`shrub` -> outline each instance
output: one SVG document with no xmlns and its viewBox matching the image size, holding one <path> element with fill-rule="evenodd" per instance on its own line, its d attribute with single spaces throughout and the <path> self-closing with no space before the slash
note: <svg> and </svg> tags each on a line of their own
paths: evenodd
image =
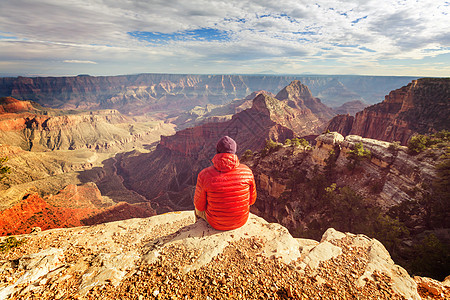
<svg viewBox="0 0 450 300">
<path fill-rule="evenodd" d="M 354 170 L 363 160 L 367 160 L 371 158 L 371 154 L 370 150 L 367 150 L 363 148 L 363 144 L 360 142 L 355 145 L 353 150 L 349 151 L 347 159 L 349 160 L 347 167 L 350 170 Z"/>
<path fill-rule="evenodd" d="M 408 150 L 410 154 L 417 154 L 423 151 L 427 148 L 427 144 L 429 143 L 429 137 L 428 137 L 424 135 L 415 135 L 417 136 L 413 136 L 408 143 Z"/>
<path fill-rule="evenodd" d="M 389 151 L 394 152 L 398 151 L 400 147 L 400 143 L 399 141 L 395 141 L 391 143 L 388 148 Z"/>
<path fill-rule="evenodd" d="M 419 153 L 429 148 L 441 148 L 446 146 L 450 140 L 450 132 L 446 130 L 441 131 L 433 134 L 429 136 L 425 135 L 416 135 L 412 137 L 408 143 L 408 149 L 410 154 L 414 155 Z"/>
<path fill-rule="evenodd" d="M 383 244 L 393 257 L 397 256 L 400 247 L 401 241 L 403 237 L 409 236 L 409 232 L 407 228 L 404 223 L 397 218 L 393 218 L 388 215 L 384 214 L 379 211 L 375 212 L 376 217 L 374 218 L 372 228 L 374 237 L 383 243 Z"/>
<path fill-rule="evenodd" d="M 5 242 L 0 243 L 0 251 L 3 252 L 7 252 L 11 249 L 18 247 L 26 241 L 24 240 L 18 240 L 14 237 L 8 237 L 3 241 Z"/>
<path fill-rule="evenodd" d="M 0 160 L 0 180 L 1 180 L 7 176 L 11 171 L 10 167 L 6 166 L 4 166 L 4 163 L 9 159 L 6 157 L 1 157 Z"/>
<path fill-rule="evenodd" d="M 277 151 L 281 148 L 282 144 L 275 142 L 270 139 L 268 140 L 266 140 L 266 144 L 264 149 L 261 152 L 261 156 L 264 157 L 272 153 Z"/>
<path fill-rule="evenodd" d="M 241 158 L 241 160 L 250 160 L 252 158 L 254 154 L 253 153 L 250 149 L 247 149 L 243 154 Z"/>
<path fill-rule="evenodd" d="M 436 133 L 431 136 L 439 141 L 437 142 L 446 142 L 450 141 L 450 131 L 444 130 L 441 131 Z"/>
</svg>

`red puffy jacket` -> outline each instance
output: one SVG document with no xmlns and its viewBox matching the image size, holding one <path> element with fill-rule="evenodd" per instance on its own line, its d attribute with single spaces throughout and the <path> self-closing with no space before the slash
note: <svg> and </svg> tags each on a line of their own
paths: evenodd
<svg viewBox="0 0 450 300">
<path fill-rule="evenodd" d="M 253 174 L 249 167 L 240 163 L 238 157 L 234 154 L 224 153 L 220 153 L 215 155 L 212 161 L 214 165 L 203 170 L 199 173 L 194 197 L 194 204 L 198 211 L 206 211 L 207 220 L 210 225 L 218 230 L 229 230 L 238 228 L 245 224 L 249 215 L 249 206 L 255 202 L 256 198 L 256 188 Z"/>
</svg>

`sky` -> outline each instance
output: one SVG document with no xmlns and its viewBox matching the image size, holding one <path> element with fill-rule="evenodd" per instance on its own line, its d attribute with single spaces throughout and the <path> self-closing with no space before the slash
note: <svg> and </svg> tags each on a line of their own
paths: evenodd
<svg viewBox="0 0 450 300">
<path fill-rule="evenodd" d="M 145 73 L 220 74 L 337 74 L 450 77 L 450 0 L 354 0 L 337 1 L 325 0 L 127 0 L 0 0 L 0 76 L 58 76 L 88 74 L 97 76 Z"/>
</svg>

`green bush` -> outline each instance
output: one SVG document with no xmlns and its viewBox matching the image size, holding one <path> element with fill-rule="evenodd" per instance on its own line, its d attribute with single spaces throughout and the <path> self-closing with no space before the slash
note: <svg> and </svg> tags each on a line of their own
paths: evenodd
<svg viewBox="0 0 450 300">
<path fill-rule="evenodd" d="M 399 150 L 400 146 L 400 142 L 399 141 L 395 141 L 393 142 L 388 146 L 388 150 L 392 152 L 395 152 Z"/>
<path fill-rule="evenodd" d="M 362 142 L 358 142 L 360 143 L 355 144 L 354 149 L 348 152 L 348 154 L 347 158 L 349 161 L 347 165 L 348 170 L 353 170 L 358 166 L 360 165 L 363 160 L 367 160 L 371 158 L 371 154 L 370 150 L 367 150 L 363 148 L 363 146 Z"/>
<path fill-rule="evenodd" d="M 430 140 L 429 137 L 428 137 L 424 135 L 415 135 L 417 136 L 413 136 L 408 143 L 408 150 L 410 154 L 417 154 L 423 151 L 427 148 L 427 144 L 428 144 Z"/>
<path fill-rule="evenodd" d="M 429 148 L 441 148 L 446 146 L 450 140 L 450 132 L 446 130 L 442 130 L 442 131 L 435 133 L 431 135 L 421 135 L 419 134 L 412 137 L 408 143 L 408 149 L 410 154 L 414 155 L 419 153 Z"/>
<path fill-rule="evenodd" d="M 266 144 L 264 149 L 261 152 L 261 156 L 264 157 L 270 154 L 279 150 L 282 146 L 282 144 L 275 142 L 270 139 L 268 140 L 266 140 Z"/>
<path fill-rule="evenodd" d="M 401 222 L 398 218 L 393 218 L 388 215 L 382 213 L 379 211 L 375 213 L 376 217 L 373 222 L 372 229 L 373 233 L 373 237 L 382 242 L 383 244 L 393 257 L 397 258 L 401 242 L 401 238 L 409 236 L 409 232 L 405 224 Z"/>
<path fill-rule="evenodd" d="M 24 240 L 18 240 L 14 237 L 8 237 L 3 241 L 5 242 L 0 243 L 0 251 L 3 252 L 7 252 L 11 249 L 18 247 L 26 241 Z"/>
<path fill-rule="evenodd" d="M 290 139 L 286 139 L 284 143 L 284 145 L 288 146 L 297 147 L 309 148 L 311 147 L 308 141 L 307 141 L 303 138 L 293 138 L 292 140 Z"/>
<path fill-rule="evenodd" d="M 253 153 L 250 149 L 247 149 L 243 154 L 241 157 L 241 159 L 242 161 L 247 160 L 248 160 L 252 159 L 254 154 Z"/>
<path fill-rule="evenodd" d="M 450 131 L 444 130 L 441 131 L 436 133 L 431 136 L 439 141 L 436 142 L 449 142 L 450 140 Z"/>
<path fill-rule="evenodd" d="M 295 139 L 292 139 L 292 145 L 295 147 L 300 147 L 300 146 L 304 148 L 306 148 L 310 147 L 310 146 L 309 142 L 302 138 L 301 139 L 297 138 L 293 138 Z"/>
<path fill-rule="evenodd" d="M 6 157 L 1 157 L 0 160 L 0 180 L 1 180 L 7 176 L 11 171 L 10 167 L 6 166 L 4 166 L 4 163 L 9 159 Z"/>
</svg>

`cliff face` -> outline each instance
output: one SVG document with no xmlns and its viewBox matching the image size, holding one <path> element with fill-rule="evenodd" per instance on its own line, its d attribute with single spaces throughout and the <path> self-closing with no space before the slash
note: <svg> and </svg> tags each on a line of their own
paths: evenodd
<svg viewBox="0 0 450 300">
<path fill-rule="evenodd" d="M 414 81 L 406 86 L 391 92 L 386 96 L 384 101 L 378 104 L 371 106 L 356 114 L 349 132 L 339 131 L 347 128 L 351 118 L 341 117 L 331 120 L 328 129 L 331 131 L 337 131 L 343 134 L 351 134 L 386 141 L 400 141 L 402 145 L 405 145 L 413 134 L 418 133 L 422 134 L 431 133 L 450 128 L 450 79 L 446 78 L 432 79 L 434 78 L 425 78 Z"/>
<path fill-rule="evenodd" d="M 343 114 L 337 116 L 330 120 L 327 126 L 327 130 L 331 131 L 332 132 L 337 132 L 345 136 L 349 135 L 352 129 L 353 124 L 355 119 L 355 117 L 348 114 Z"/>
<path fill-rule="evenodd" d="M 65 77 L 36 77 L 0 78 L 0 96 L 10 96 L 22 100 L 33 100 L 47 107 L 73 109 L 117 109 L 123 113 L 141 114 L 155 110 L 174 110 L 181 111 L 208 104 L 218 105 L 228 103 L 234 99 L 241 99 L 254 91 L 263 90 L 275 93 L 294 80 L 300 80 L 305 84 L 310 87 L 314 95 L 321 98 L 326 104 L 337 106 L 347 101 L 363 99 L 370 103 L 374 103 L 381 93 L 385 94 L 394 88 L 407 83 L 412 78 L 392 77 L 330 76 L 255 76 L 233 75 L 186 75 L 164 74 L 139 74 L 137 75 L 97 77 L 87 76 Z"/>
<path fill-rule="evenodd" d="M 151 298 L 204 298 L 206 293 L 211 299 L 228 299 L 232 298 L 257 299 L 263 297 L 278 299 L 325 298 L 350 298 L 356 295 L 364 299 L 412 299 L 417 300 L 435 290 L 443 298 L 450 296 L 448 287 L 439 282 L 424 278 L 411 278 L 404 269 L 394 264 L 389 254 L 380 242 L 363 235 L 345 234 L 332 229 L 327 230 L 320 241 L 293 238 L 286 229 L 278 224 L 270 224 L 253 214 L 242 228 L 230 231 L 215 231 L 202 220 L 195 222 L 192 210 L 166 214 L 144 219 L 133 219 L 94 226 L 45 231 L 17 237 L 24 243 L 6 252 L 0 253 L 2 259 L 0 273 L 4 279 L 0 293 L 0 299 L 37 297 L 41 299 L 75 298 L 124 299 Z"/>
<path fill-rule="evenodd" d="M 319 196 L 310 191 L 313 180 L 318 180 L 316 168 L 322 169 L 330 155 L 330 151 L 334 151 L 336 155 L 335 160 L 336 165 L 333 171 L 333 179 L 329 184 L 334 183 L 339 187 L 348 186 L 367 198 L 371 202 L 367 205 L 375 205 L 387 209 L 400 204 L 414 201 L 426 192 L 418 187 L 429 185 L 436 179 L 436 173 L 435 166 L 440 162 L 434 158 L 439 157 L 442 151 L 431 156 L 412 156 L 407 154 L 404 148 L 393 151 L 388 149 L 390 143 L 350 135 L 345 138 L 338 133 L 322 134 L 316 138 L 317 144 L 312 150 L 304 150 L 290 146 L 284 146 L 278 151 L 265 157 L 257 155 L 252 159 L 243 161 L 253 169 L 258 189 L 258 201 L 252 211 L 270 220 L 278 222 L 292 230 L 307 223 L 314 221 L 318 213 L 326 218 L 322 211 L 323 207 L 315 205 Z M 353 149 L 356 144 L 362 142 L 364 149 L 371 151 L 371 156 L 370 160 L 362 162 L 359 170 L 354 172 L 347 169 L 348 160 L 348 152 Z M 325 191 L 327 182 L 323 181 L 317 189 Z M 303 194 L 300 198 L 292 196 L 295 194 Z"/>
<path fill-rule="evenodd" d="M 41 195 L 54 194 L 58 192 L 68 185 L 81 183 L 77 173 L 90 169 L 99 164 L 99 157 L 96 153 L 86 150 L 35 152 L 25 151 L 19 147 L 3 145 L 0 145 L 0 157 L 8 157 L 6 165 L 10 167 L 12 171 L 7 177 L 0 181 L 0 211 L 9 208 L 24 198 L 27 194 L 38 193 Z"/>
</svg>

